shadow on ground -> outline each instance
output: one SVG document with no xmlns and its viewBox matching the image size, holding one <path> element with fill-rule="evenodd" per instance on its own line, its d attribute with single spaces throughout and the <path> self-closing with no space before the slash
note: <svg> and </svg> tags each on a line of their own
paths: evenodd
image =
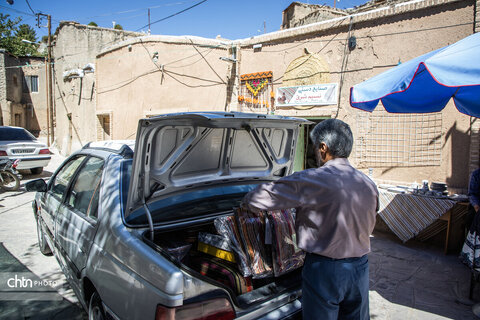
<svg viewBox="0 0 480 320">
<path fill-rule="evenodd" d="M 441 248 L 433 247 L 422 243 L 410 241 L 406 244 L 402 244 L 399 240 L 389 235 L 376 232 L 371 241 L 372 252 L 369 256 L 370 266 L 370 285 L 371 297 L 377 297 L 375 312 L 371 314 L 371 319 L 379 319 L 398 318 L 405 311 L 403 319 L 438 319 L 442 317 L 453 319 L 476 319 L 471 310 L 472 302 L 468 298 L 470 279 L 470 269 L 461 263 L 457 255 L 444 255 Z M 385 309 L 381 305 L 385 303 Z M 480 297 L 477 292 L 476 296 Z"/>
<path fill-rule="evenodd" d="M 4 298 L 0 300 L 0 313 L 2 319 L 76 319 L 80 320 L 87 319 L 85 312 L 81 307 L 68 301 L 58 294 L 54 288 L 46 286 L 42 288 L 25 286 L 21 288 L 10 289 L 6 283 L 0 283 L 0 295 Z M 18 279 L 23 278 L 35 280 L 42 280 L 34 274 L 25 266 L 21 263 L 0 243 L 0 270 L 2 270 L 2 280 L 14 278 L 16 274 Z M 38 301 L 44 299 L 46 301 Z"/>
</svg>

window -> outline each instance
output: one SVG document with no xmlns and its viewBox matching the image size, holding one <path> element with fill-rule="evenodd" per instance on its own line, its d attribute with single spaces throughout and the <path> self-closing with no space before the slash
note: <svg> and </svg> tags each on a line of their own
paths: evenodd
<svg viewBox="0 0 480 320">
<path fill-rule="evenodd" d="M 97 218 L 97 212 L 99 196 L 99 189 L 104 162 L 103 160 L 95 157 L 92 157 L 87 160 L 85 164 L 81 169 L 67 198 L 67 204 L 85 215 L 95 219 Z"/>
<path fill-rule="evenodd" d="M 97 140 L 101 141 L 102 140 L 110 140 L 112 139 L 111 134 L 112 126 L 111 117 L 111 113 L 106 113 L 108 114 L 97 114 Z"/>
<path fill-rule="evenodd" d="M 26 130 L 22 128 L 2 127 L 0 127 L 0 140 L 13 141 L 21 141 L 25 140 L 32 141 L 36 141 L 36 139 L 31 133 Z"/>
<path fill-rule="evenodd" d="M 38 76 L 32 75 L 34 76 L 26 76 L 24 77 L 24 81 L 23 92 L 26 93 L 38 93 Z"/>
<path fill-rule="evenodd" d="M 85 156 L 79 156 L 69 161 L 60 171 L 59 171 L 51 185 L 51 191 L 54 196 L 62 199 L 66 191 L 71 178 L 72 178 L 77 169 L 85 158 Z"/>
</svg>

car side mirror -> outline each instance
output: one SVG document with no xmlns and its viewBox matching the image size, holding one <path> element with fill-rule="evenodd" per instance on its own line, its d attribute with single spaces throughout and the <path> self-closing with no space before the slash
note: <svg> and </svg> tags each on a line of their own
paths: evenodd
<svg viewBox="0 0 480 320">
<path fill-rule="evenodd" d="M 35 179 L 25 184 L 25 187 L 26 191 L 31 191 L 46 192 L 47 190 L 47 186 L 46 182 L 42 179 Z"/>
</svg>

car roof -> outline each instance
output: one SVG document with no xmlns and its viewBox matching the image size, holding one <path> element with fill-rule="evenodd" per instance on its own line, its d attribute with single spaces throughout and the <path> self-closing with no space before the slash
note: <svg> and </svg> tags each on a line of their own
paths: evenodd
<svg viewBox="0 0 480 320">
<path fill-rule="evenodd" d="M 133 157 L 133 152 L 135 148 L 135 140 L 110 140 L 106 141 L 100 141 L 90 142 L 85 145 L 81 150 L 90 149 L 108 151 L 114 153 L 119 154 L 125 157 Z"/>
<path fill-rule="evenodd" d="M 26 129 L 22 127 L 10 126 L 0 126 L 0 128 L 6 128 L 17 129 L 21 129 L 26 130 Z"/>
</svg>

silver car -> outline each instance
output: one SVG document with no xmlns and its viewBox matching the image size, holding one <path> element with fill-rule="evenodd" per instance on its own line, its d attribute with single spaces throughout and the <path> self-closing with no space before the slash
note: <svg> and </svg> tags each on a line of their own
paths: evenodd
<svg viewBox="0 0 480 320">
<path fill-rule="evenodd" d="M 47 166 L 51 158 L 50 152 L 46 144 L 40 142 L 29 132 L 25 129 L 20 127 L 4 126 L 0 126 L 0 160 L 7 159 L 13 160 L 20 159 L 17 168 L 18 170 L 26 169 L 30 169 L 31 173 L 35 174 L 39 174 L 43 171 L 43 167 Z"/>
<path fill-rule="evenodd" d="M 199 232 L 211 231 L 216 218 L 233 214 L 233 208 L 238 206 L 244 194 L 260 183 L 275 180 L 292 172 L 299 128 L 307 120 L 254 114 L 212 112 L 175 114 L 140 120 L 135 144 L 131 142 L 91 143 L 65 160 L 47 183 L 40 179 L 27 183 L 27 190 L 38 191 L 33 204 L 37 227 L 40 250 L 45 254 L 54 254 L 83 307 L 87 310 L 91 319 L 291 319 L 301 317 L 301 268 L 282 276 L 262 279 L 253 283 L 253 290 L 240 294 L 227 285 L 219 278 L 202 274 L 197 267 L 178 256 L 176 243 L 185 243 L 196 238 Z M 188 245 L 183 255 L 191 254 Z"/>
</svg>

